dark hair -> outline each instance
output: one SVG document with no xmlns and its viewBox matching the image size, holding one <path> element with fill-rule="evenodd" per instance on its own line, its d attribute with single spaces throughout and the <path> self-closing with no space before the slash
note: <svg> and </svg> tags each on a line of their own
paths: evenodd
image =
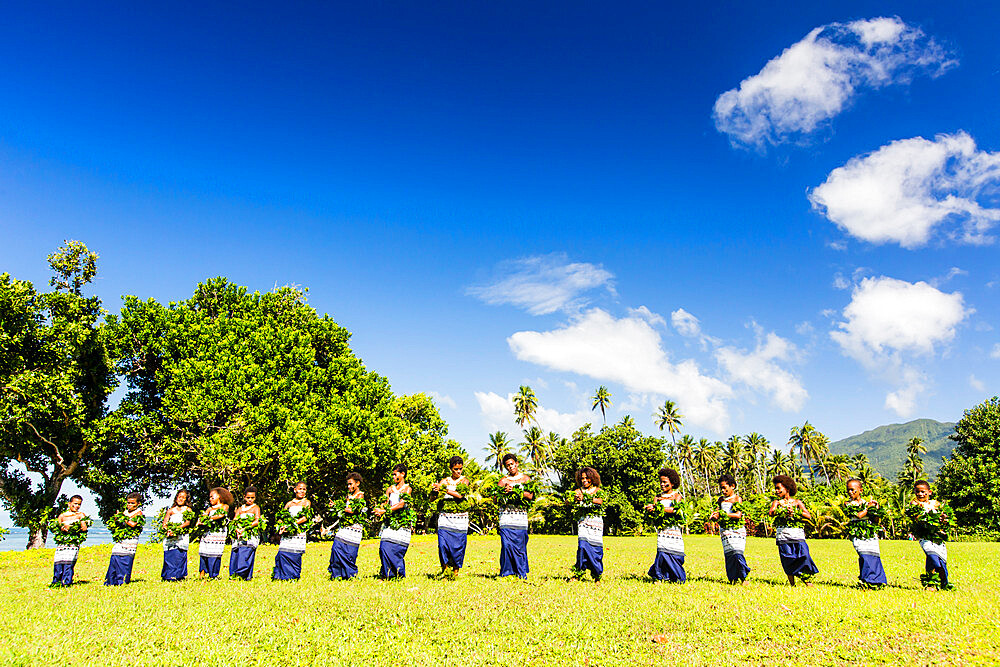
<svg viewBox="0 0 1000 667">
<path fill-rule="evenodd" d="M 601 486 L 600 475 L 593 467 L 584 467 L 576 471 L 575 475 L 575 479 L 577 486 L 582 486 L 582 476 L 586 474 L 591 483 L 591 485 L 598 488 Z"/>
<path fill-rule="evenodd" d="M 732 475 L 728 474 L 724 474 L 719 477 L 718 482 L 720 484 L 725 483 L 733 488 L 737 488 L 737 483 L 735 479 Z"/>
<path fill-rule="evenodd" d="M 846 482 L 845 487 L 849 487 L 852 482 L 857 482 L 862 489 L 863 489 L 864 485 L 863 481 L 860 479 L 856 477 L 850 477 Z"/>
<path fill-rule="evenodd" d="M 357 481 L 359 485 L 363 483 L 362 477 L 359 473 L 355 472 L 350 472 L 346 477 L 347 482 L 351 480 Z"/>
<path fill-rule="evenodd" d="M 512 459 L 516 462 L 519 462 L 517 456 L 512 453 L 507 453 L 502 457 L 501 461 L 501 465 L 505 465 L 507 461 Z"/>
<path fill-rule="evenodd" d="M 133 493 L 129 493 L 126 497 L 126 500 L 134 499 L 138 502 L 136 503 L 141 503 L 142 498 L 140 493 L 136 492 L 131 492 Z"/>
<path fill-rule="evenodd" d="M 393 467 L 393 472 L 398 472 L 402 473 L 405 477 L 408 471 L 408 467 L 406 465 L 401 463 Z"/>
<path fill-rule="evenodd" d="M 680 485 L 680 477 L 677 471 L 671 468 L 662 468 L 659 472 L 659 477 L 667 477 L 674 489 L 679 489 Z"/>
<path fill-rule="evenodd" d="M 917 487 L 922 486 L 924 486 L 928 488 L 929 491 L 931 487 L 928 481 L 924 480 L 919 480 L 914 483 L 914 491 Z"/>
<path fill-rule="evenodd" d="M 191 494 L 187 489 L 183 488 L 178 490 L 175 494 L 173 501 L 173 506 L 178 506 L 178 498 L 182 492 L 185 494 L 186 501 L 184 506 L 190 507 Z"/>
<path fill-rule="evenodd" d="M 307 481 L 303 480 L 297 480 L 292 486 L 293 489 L 299 485 L 305 485 L 308 487 Z"/>
<path fill-rule="evenodd" d="M 68 500 L 71 502 L 77 499 L 78 499 L 82 502 L 83 501 L 83 497 L 80 495 L 74 495 Z"/>
<path fill-rule="evenodd" d="M 217 493 L 219 497 L 221 503 L 231 507 L 234 503 L 234 499 L 231 492 L 227 488 L 221 487 L 215 487 L 210 490 L 210 494 L 213 491 Z"/>
<path fill-rule="evenodd" d="M 248 493 L 254 493 L 255 495 L 258 493 L 258 489 L 253 485 L 250 485 L 244 489 L 244 496 Z"/>
<path fill-rule="evenodd" d="M 464 466 L 464 461 L 462 457 L 458 456 L 453 456 L 449 461 L 449 469 L 454 466 L 458 464 L 463 464 Z"/>
<path fill-rule="evenodd" d="M 774 476 L 771 483 L 775 485 L 780 484 L 788 491 L 790 497 L 794 497 L 797 492 L 797 484 L 791 477 L 782 474 Z"/>
</svg>

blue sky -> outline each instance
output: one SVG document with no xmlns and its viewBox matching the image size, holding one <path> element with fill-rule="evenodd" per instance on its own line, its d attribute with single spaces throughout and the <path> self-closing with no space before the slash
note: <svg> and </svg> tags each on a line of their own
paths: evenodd
<svg viewBox="0 0 1000 667">
<path fill-rule="evenodd" d="M 96 291 L 114 311 L 125 293 L 167 301 L 188 298 L 199 281 L 219 275 L 261 291 L 289 283 L 310 287 L 310 302 L 353 332 L 353 347 L 370 368 L 387 376 L 398 393 L 433 392 L 454 436 L 475 456 L 497 428 L 516 434 L 507 397 L 526 383 L 541 401 L 540 426 L 568 435 L 586 420 L 599 421 L 589 398 L 602 383 L 614 394 L 609 421 L 630 414 L 650 433 L 655 406 L 674 399 L 692 436 L 716 439 L 756 431 L 783 446 L 790 426 L 808 420 L 833 439 L 920 416 L 949 421 L 995 392 L 1000 374 L 997 237 L 1000 220 L 1000 53 L 995 46 L 1000 9 L 988 3 L 770 3 L 677 8 L 664 3 L 379 3 L 242 4 L 239 8 L 105 6 L 9 7 L 0 30 L 0 235 L 0 270 L 45 285 L 46 257 L 66 238 L 81 239 L 101 255 Z"/>
</svg>

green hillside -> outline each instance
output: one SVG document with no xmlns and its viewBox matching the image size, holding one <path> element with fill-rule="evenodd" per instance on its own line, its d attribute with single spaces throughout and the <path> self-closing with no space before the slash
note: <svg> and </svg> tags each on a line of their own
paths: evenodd
<svg viewBox="0 0 1000 667">
<path fill-rule="evenodd" d="M 861 452 L 867 455 L 873 468 L 883 476 L 893 479 L 904 463 L 906 443 L 913 437 L 922 437 L 928 452 L 922 456 L 927 474 L 932 477 L 936 475 L 941 463 L 942 457 L 950 455 L 955 443 L 947 437 L 954 432 L 954 423 L 944 423 L 929 419 L 919 419 L 907 423 L 883 425 L 869 431 L 831 443 L 830 448 L 831 454 L 844 454 L 853 455 Z"/>
</svg>

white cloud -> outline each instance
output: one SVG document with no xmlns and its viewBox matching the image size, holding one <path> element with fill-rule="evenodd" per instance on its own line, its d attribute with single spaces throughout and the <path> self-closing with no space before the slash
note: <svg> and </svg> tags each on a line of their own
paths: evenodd
<svg viewBox="0 0 1000 667">
<path fill-rule="evenodd" d="M 986 386 L 984 382 L 976 378 L 974 374 L 970 374 L 969 379 L 969 383 L 972 388 L 980 392 L 985 391 Z"/>
<path fill-rule="evenodd" d="M 519 331 L 508 338 L 508 344 L 518 359 L 541 365 L 554 370 L 573 372 L 600 380 L 619 383 L 629 391 L 668 397 L 676 401 L 690 423 L 710 428 L 719 432 L 724 431 L 729 419 L 725 402 L 732 394 L 731 388 L 722 381 L 703 375 L 693 360 L 672 363 L 663 347 L 660 335 L 645 318 L 633 315 L 618 319 L 596 307 L 576 317 L 569 324 L 551 331 Z"/>
<path fill-rule="evenodd" d="M 435 391 L 427 391 L 427 395 L 434 399 L 438 404 L 447 406 L 453 409 L 457 409 L 457 405 L 453 398 L 447 395 L 443 395 Z"/>
<path fill-rule="evenodd" d="M 809 197 L 815 209 L 851 236 L 875 244 L 893 242 L 909 249 L 925 245 L 938 227 L 945 227 L 945 236 L 960 242 L 978 244 L 993 242 L 988 232 L 1000 219 L 1000 154 L 977 150 L 974 140 L 964 132 L 939 135 L 932 141 L 920 137 L 894 141 L 869 154 L 853 158 L 845 165 L 831 171 L 825 182 L 811 191 Z"/>
<path fill-rule="evenodd" d="M 725 371 L 731 381 L 742 383 L 753 389 L 769 394 L 773 403 L 782 410 L 794 412 L 799 411 L 809 395 L 798 378 L 776 362 L 793 360 L 797 355 L 797 348 L 789 341 L 772 332 L 758 342 L 755 349 L 749 352 L 730 347 L 722 347 L 716 350 L 715 355 L 720 365 Z"/>
<path fill-rule="evenodd" d="M 629 308 L 628 311 L 631 316 L 641 317 L 653 325 L 665 325 L 666 322 L 664 318 L 660 315 L 651 311 L 648 307 L 643 305 L 636 308 Z"/>
<path fill-rule="evenodd" d="M 686 311 L 682 307 L 671 313 L 671 321 L 672 325 L 681 336 L 692 337 L 696 337 L 701 334 L 700 323 L 697 317 Z"/>
<path fill-rule="evenodd" d="M 520 427 L 514 422 L 513 401 L 514 394 L 510 393 L 505 398 L 493 392 L 474 392 L 485 426 L 491 431 L 506 431 L 512 440 L 520 442 L 521 437 Z M 585 423 L 596 423 L 593 412 L 583 410 L 572 413 L 564 413 L 540 405 L 535 416 L 539 427 L 546 433 L 553 431 L 567 438 Z M 595 419 L 600 422 L 600 414 Z"/>
<path fill-rule="evenodd" d="M 945 293 L 924 282 L 911 283 L 887 277 L 865 278 L 854 288 L 851 301 L 843 312 L 844 321 L 838 323 L 839 330 L 830 331 L 830 336 L 842 349 L 845 354 L 859 361 L 871 371 L 883 376 L 898 388 L 887 396 L 885 405 L 901 416 L 912 415 L 917 398 L 926 388 L 927 378 L 909 363 L 910 356 L 932 354 L 936 347 L 947 344 L 955 338 L 957 326 L 975 311 L 966 307 L 961 292 Z"/>
<path fill-rule="evenodd" d="M 834 277 L 833 283 L 832 284 L 835 289 L 840 290 L 844 290 L 849 289 L 851 285 L 843 275 L 837 272 Z"/>
<path fill-rule="evenodd" d="M 846 23 L 833 23 L 818 27 L 767 63 L 760 72 L 742 81 L 739 86 L 724 93 L 716 100 L 713 115 L 717 129 L 728 135 L 734 144 L 762 146 L 798 139 L 822 126 L 846 108 L 862 88 L 876 89 L 893 84 L 907 83 L 917 74 L 939 75 L 955 64 L 941 47 L 918 28 L 906 24 L 897 17 L 882 17 Z"/>
<path fill-rule="evenodd" d="M 497 268 L 498 277 L 491 284 L 467 288 L 467 293 L 493 305 L 507 304 L 522 308 L 532 314 L 539 315 L 549 314 L 561 310 L 571 311 L 580 309 L 586 302 L 581 295 L 596 288 L 604 287 L 613 292 L 612 280 L 614 275 L 598 265 L 579 262 L 570 262 L 564 253 L 553 253 L 546 255 L 533 256 L 501 263 Z"/>
<path fill-rule="evenodd" d="M 1000 343 L 995 344 L 990 353 L 990 357 L 994 359 L 1000 359 Z"/>
</svg>

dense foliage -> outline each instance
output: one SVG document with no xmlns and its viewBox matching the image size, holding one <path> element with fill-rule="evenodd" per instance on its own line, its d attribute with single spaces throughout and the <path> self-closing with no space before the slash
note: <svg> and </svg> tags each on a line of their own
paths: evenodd
<svg viewBox="0 0 1000 667">
<path fill-rule="evenodd" d="M 957 443 L 952 457 L 946 460 L 939 473 L 938 487 L 942 497 L 948 501 L 959 524 L 993 531 L 1000 530 L 1000 398 L 996 396 L 966 411 L 955 427 L 955 433 L 952 437 Z"/>
</svg>

